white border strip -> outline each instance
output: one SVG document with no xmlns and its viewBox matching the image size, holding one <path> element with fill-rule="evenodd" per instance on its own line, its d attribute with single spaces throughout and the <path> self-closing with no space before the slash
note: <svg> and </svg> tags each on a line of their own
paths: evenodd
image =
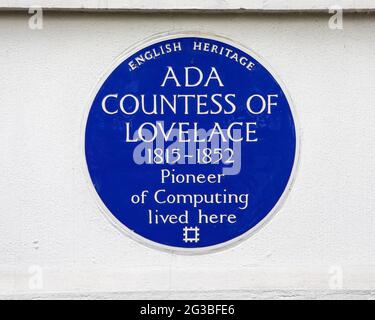
<svg viewBox="0 0 375 320">
<path fill-rule="evenodd" d="M 232 0 L 228 1 L 212 0 L 192 0 L 188 1 L 164 0 L 157 1 L 151 0 L 108 0 L 104 1 L 90 0 L 0 0 L 0 10 L 26 10 L 34 6 L 42 7 L 47 10 L 59 10 L 64 11 L 68 10 L 75 11 L 170 11 L 218 11 L 241 12 L 290 12 L 294 11 L 321 12 L 326 12 L 332 7 L 341 7 L 344 11 L 351 12 L 364 12 L 375 11 L 375 0 L 267 0 L 254 0 L 250 1 L 246 0 Z"/>
</svg>

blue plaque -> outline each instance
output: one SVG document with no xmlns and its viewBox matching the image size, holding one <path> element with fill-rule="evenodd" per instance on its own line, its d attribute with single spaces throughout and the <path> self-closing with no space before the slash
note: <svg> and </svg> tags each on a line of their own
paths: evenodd
<svg viewBox="0 0 375 320">
<path fill-rule="evenodd" d="M 185 253 L 199 253 L 215 250 L 235 243 L 253 233 L 277 211 L 290 189 L 296 167 L 298 152 L 296 121 L 289 97 L 282 84 L 254 53 L 238 44 L 217 36 L 187 33 L 161 36 L 138 46 L 121 57 L 97 87 L 86 120 L 84 148 L 88 174 L 101 207 L 114 224 L 133 238 L 153 247 Z"/>
</svg>

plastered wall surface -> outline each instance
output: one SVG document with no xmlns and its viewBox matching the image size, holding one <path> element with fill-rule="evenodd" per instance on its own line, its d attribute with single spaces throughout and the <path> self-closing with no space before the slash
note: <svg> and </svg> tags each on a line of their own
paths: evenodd
<svg viewBox="0 0 375 320">
<path fill-rule="evenodd" d="M 375 60 L 375 14 L 344 14 L 344 30 L 331 30 L 328 26 L 329 14 L 236 14 L 110 13 L 45 13 L 43 30 L 31 30 L 28 26 L 29 15 L 25 12 L 1 12 L 0 20 L 0 297 L 113 298 L 291 298 L 374 297 L 375 281 Z M 259 232 L 236 247 L 213 254 L 194 256 L 182 256 L 158 251 L 138 244 L 121 233 L 107 221 L 90 193 L 83 173 L 82 134 L 83 118 L 91 91 L 115 58 L 133 44 L 157 32 L 195 30 L 221 34 L 240 42 L 262 56 L 284 82 L 294 102 L 301 130 L 301 150 L 300 163 L 294 187 L 281 211 Z"/>
</svg>

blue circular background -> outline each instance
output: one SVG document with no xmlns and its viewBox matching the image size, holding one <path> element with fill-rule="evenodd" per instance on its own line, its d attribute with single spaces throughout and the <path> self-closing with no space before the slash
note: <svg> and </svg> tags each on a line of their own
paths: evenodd
<svg viewBox="0 0 375 320">
<path fill-rule="evenodd" d="M 292 113 L 286 96 L 274 77 L 256 59 L 240 49 L 227 43 L 209 38 L 187 36 L 164 40 L 142 48 L 122 61 L 105 80 L 94 98 L 87 120 L 85 134 L 85 152 L 88 170 L 95 189 L 105 206 L 119 222 L 140 236 L 159 244 L 181 248 L 202 248 L 220 244 L 238 237 L 252 229 L 267 216 L 279 200 L 288 184 L 295 160 L 296 142 L 296 131 Z M 144 122 L 164 121 L 166 128 L 172 122 L 198 122 L 200 128 L 211 129 L 214 122 L 219 122 L 224 129 L 233 121 L 257 121 L 257 143 L 241 143 L 241 170 L 239 174 L 225 176 L 221 184 L 160 184 L 160 170 L 164 168 L 175 169 L 177 173 L 222 173 L 222 165 L 187 164 L 163 165 L 136 165 L 133 160 L 134 143 L 124 143 L 125 129 L 124 123 L 130 120 L 134 129 Z M 135 205 L 130 202 L 130 197 L 134 194 L 139 194 L 146 188 L 151 194 L 162 186 L 170 193 L 214 193 L 221 192 L 225 189 L 231 193 L 249 193 L 249 207 L 245 210 L 239 210 L 237 206 L 232 204 L 218 205 L 206 204 L 199 207 L 209 213 L 235 213 L 237 217 L 236 224 L 200 224 L 200 241 L 196 243 L 185 243 L 182 238 L 182 224 L 148 224 L 147 205 Z M 236 93 L 237 111 L 231 115 L 212 115 L 206 116 L 191 114 L 187 116 L 182 113 L 161 115 L 145 115 L 139 112 L 129 117 L 120 112 L 115 115 L 104 114 L 101 105 L 102 98 L 111 93 L 117 93 L 121 96 L 130 93 L 135 95 L 170 94 L 191 94 Z M 159 87 L 166 72 L 166 66 L 172 66 L 178 76 L 182 76 L 175 70 L 183 70 L 183 66 L 196 66 L 209 73 L 211 66 L 215 66 L 225 86 L 221 88 L 211 86 L 194 88 Z M 203 41 L 232 49 L 255 62 L 253 70 L 249 71 L 238 63 L 218 54 L 201 51 L 193 51 L 193 41 Z M 178 41 L 181 42 L 183 50 L 160 56 L 145 63 L 135 70 L 130 72 L 128 61 L 152 48 Z M 260 94 L 264 96 L 271 93 L 278 94 L 278 106 L 273 108 L 272 114 L 251 115 L 246 108 L 246 99 L 253 94 Z M 162 212 L 178 213 L 193 206 L 172 204 L 159 207 L 149 202 L 149 206 Z M 191 213 L 189 226 L 197 225 L 196 215 Z"/>
</svg>

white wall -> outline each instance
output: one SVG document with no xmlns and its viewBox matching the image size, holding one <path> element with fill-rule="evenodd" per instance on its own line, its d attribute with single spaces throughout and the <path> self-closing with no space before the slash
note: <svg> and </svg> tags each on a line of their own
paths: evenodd
<svg viewBox="0 0 375 320">
<path fill-rule="evenodd" d="M 136 10 L 159 11 L 166 10 L 191 11 L 195 10 L 224 11 L 238 12 L 251 11 L 302 11 L 322 11 L 326 12 L 333 6 L 339 6 L 345 10 L 350 12 L 375 11 L 375 5 L 373 0 L 287 0 L 269 0 L 265 1 L 261 0 L 229 0 L 225 1 L 221 0 L 178 0 L 180 1 L 172 0 L 104 0 L 106 1 L 98 0 L 0 0 L 0 9 L 27 9 L 32 6 L 41 6 L 46 9 L 57 10 L 65 9 L 72 10 L 106 10 L 115 11 L 122 10 L 131 11 Z"/>
<path fill-rule="evenodd" d="M 375 281 L 375 126 L 375 20 L 373 14 L 344 15 L 344 30 L 329 30 L 328 14 L 312 15 L 303 14 L 265 15 L 249 14 L 225 15 L 106 13 L 45 13 L 44 30 L 29 30 L 27 13 L 4 13 L 0 13 L 0 265 L 0 297 L 86 297 L 209 298 L 358 297 L 374 297 Z M 301 162 L 295 185 L 285 205 L 272 221 L 254 236 L 236 247 L 214 254 L 199 256 L 178 256 L 147 248 L 124 236 L 105 219 L 90 193 L 82 172 L 81 131 L 83 115 L 91 89 L 95 86 L 100 76 L 127 47 L 155 33 L 175 30 L 198 30 L 222 34 L 241 42 L 262 56 L 284 81 L 295 103 L 302 131 Z M 42 270 L 43 288 L 34 287 L 35 271 Z M 332 290 L 336 277 L 343 271 L 343 289 Z"/>
</svg>

